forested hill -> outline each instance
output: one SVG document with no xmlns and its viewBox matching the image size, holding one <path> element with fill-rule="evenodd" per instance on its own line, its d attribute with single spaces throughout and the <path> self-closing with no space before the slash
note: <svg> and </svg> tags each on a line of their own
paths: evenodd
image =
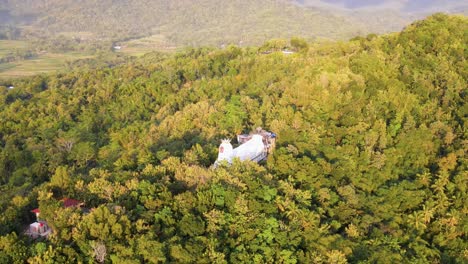
<svg viewBox="0 0 468 264">
<path fill-rule="evenodd" d="M 172 55 L 151 54 L 124 66 L 93 71 L 72 72 L 51 76 L 38 76 L 6 84 L 16 88 L 0 87 L 0 263 L 82 263 L 102 258 L 108 263 L 405 263 L 467 263 L 467 142 L 466 133 L 468 72 L 467 67 L 468 21 L 466 17 L 439 14 L 409 26 L 399 34 L 358 38 L 346 43 L 308 44 L 300 39 L 291 39 L 289 46 L 296 54 L 286 55 L 279 51 L 285 43 L 271 42 L 260 48 L 192 49 Z M 258 126 L 274 131 L 278 135 L 277 148 L 264 164 L 245 162 L 211 169 L 220 140 Z M 39 206 L 41 216 L 54 230 L 49 239 L 33 241 L 21 235 L 24 226 L 36 220 L 30 210 Z M 64 196 L 83 201 L 89 212 L 62 207 L 60 201 Z"/>
<path fill-rule="evenodd" d="M 200 1 L 184 0 L 173 1 L 165 0 L 145 0 L 125 1 L 103 0 L 85 0 L 81 1 L 69 0 L 7 0 L 3 7 L 13 17 L 26 17 L 30 20 L 22 24 L 29 26 L 24 29 L 29 34 L 35 34 L 35 31 L 50 35 L 62 34 L 68 37 L 72 35 L 83 38 L 122 40 L 149 35 L 163 35 L 171 42 L 178 45 L 217 45 L 243 42 L 244 45 L 253 43 L 258 44 L 270 38 L 289 37 L 297 35 L 310 37 L 333 38 L 348 38 L 356 35 L 363 28 L 353 29 L 354 23 L 342 16 L 323 10 L 304 8 L 295 4 L 288 0 L 257 0 L 253 1 L 227 0 L 204 0 Z"/>
</svg>

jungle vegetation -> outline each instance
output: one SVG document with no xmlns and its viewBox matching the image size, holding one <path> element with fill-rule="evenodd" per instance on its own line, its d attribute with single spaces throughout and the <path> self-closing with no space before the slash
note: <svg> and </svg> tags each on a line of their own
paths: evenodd
<svg viewBox="0 0 468 264">
<path fill-rule="evenodd" d="M 229 46 L 224 49 L 192 48 L 173 54 L 152 53 L 113 68 L 85 69 L 19 79 L 0 87 L 0 263 L 167 263 L 464 263 L 468 262 L 467 153 L 468 21 L 466 17 L 437 14 L 409 26 L 400 33 L 381 36 L 371 35 L 346 42 L 309 43 L 300 38 L 270 41 L 260 48 Z M 240 162 L 212 169 L 220 139 L 249 131 L 259 125 L 278 134 L 277 148 L 265 163 Z M 32 240 L 22 235 L 23 228 L 36 219 L 30 210 L 37 207 L 54 232 L 47 240 Z M 84 202 L 89 211 L 61 207 L 59 200 L 70 197 Z M 295 50 L 295 54 L 285 55 L 280 51 L 285 48 Z"/>
</svg>

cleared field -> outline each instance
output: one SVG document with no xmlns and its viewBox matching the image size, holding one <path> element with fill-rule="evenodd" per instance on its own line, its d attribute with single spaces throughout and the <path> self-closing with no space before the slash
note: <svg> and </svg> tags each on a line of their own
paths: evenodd
<svg viewBox="0 0 468 264">
<path fill-rule="evenodd" d="M 6 64 L 0 64 L 0 78 L 13 78 L 26 76 L 30 76 L 43 73 L 48 73 L 56 71 L 63 69 L 66 62 L 80 59 L 91 58 L 92 56 L 86 54 L 78 53 L 66 53 L 62 54 L 45 54 L 41 55 L 37 58 L 29 60 L 24 60 Z"/>
<path fill-rule="evenodd" d="M 153 35 L 148 37 L 137 39 L 132 40 L 125 42 L 120 45 L 121 49 L 115 51 L 124 54 L 131 56 L 141 56 L 147 53 L 154 51 L 171 52 L 176 50 L 176 47 L 170 44 L 168 40 L 162 35 Z"/>
<path fill-rule="evenodd" d="M 96 57 L 93 55 L 77 52 L 70 52 L 66 53 L 42 53 L 31 59 L 21 60 L 5 63 L 0 63 L 0 78 L 15 78 L 59 71 L 64 68 L 65 64 L 76 60 L 91 58 Z M 171 52 L 176 50 L 176 47 L 170 44 L 168 40 L 162 35 L 155 35 L 147 37 L 119 43 L 120 49 L 115 49 L 115 52 L 130 56 L 141 56 L 147 53 L 154 51 Z M 31 48 L 31 44 L 26 41 L 20 41 L 0 40 L 0 58 L 3 56 L 16 51 L 25 51 Z M 82 31 L 80 36 L 87 37 L 90 35 Z M 69 33 L 76 37 L 78 33 Z"/>
<path fill-rule="evenodd" d="M 12 52 L 16 50 L 26 50 L 28 47 L 29 43 L 25 41 L 7 40 L 0 40 L 0 57 Z"/>
<path fill-rule="evenodd" d="M 15 65 L 11 63 L 4 63 L 0 64 L 0 72 L 10 69 L 14 67 L 15 67 Z"/>
</svg>

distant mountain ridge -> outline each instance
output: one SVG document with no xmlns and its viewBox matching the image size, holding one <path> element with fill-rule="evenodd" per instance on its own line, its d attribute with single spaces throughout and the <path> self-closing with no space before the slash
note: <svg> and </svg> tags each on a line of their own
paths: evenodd
<svg viewBox="0 0 468 264">
<path fill-rule="evenodd" d="M 371 0 L 296 0 L 297 4 L 306 8 L 318 9 L 322 9 L 347 18 L 352 21 L 352 24 L 364 32 L 380 33 L 395 32 L 400 30 L 412 22 L 416 20 L 422 19 L 436 12 L 441 12 L 468 15 L 468 0 Z"/>
<path fill-rule="evenodd" d="M 293 36 L 302 36 L 306 38 L 347 39 L 359 35 L 397 31 L 412 21 L 415 17 L 403 15 L 396 9 L 376 13 L 372 11 L 361 9 L 367 5 L 386 4 L 385 0 L 376 1 L 308 0 L 297 1 L 289 0 L 257 0 L 253 1 L 231 0 L 201 0 L 197 1 L 185 0 L 172 1 L 166 0 L 137 0 L 133 1 L 111 0 L 5 0 L 0 5 L 0 20 L 22 27 L 28 34 L 47 35 L 56 35 L 64 34 L 71 37 L 114 40 L 122 40 L 152 35 L 162 35 L 175 45 L 191 45 L 258 44 L 272 38 L 289 38 Z M 343 12 L 334 7 L 340 6 L 358 8 L 354 11 Z M 400 0 L 402 4 L 408 1 Z"/>
</svg>

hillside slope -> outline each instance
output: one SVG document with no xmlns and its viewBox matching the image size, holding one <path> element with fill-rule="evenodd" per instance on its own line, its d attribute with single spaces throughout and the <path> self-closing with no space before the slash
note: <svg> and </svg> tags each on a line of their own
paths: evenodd
<svg viewBox="0 0 468 264">
<path fill-rule="evenodd" d="M 398 35 L 361 37 L 347 43 L 307 44 L 297 38 L 290 42 L 296 54 L 286 55 L 281 52 L 261 53 L 265 48 L 190 49 L 176 54 L 151 54 L 120 67 L 33 77 L 9 83 L 15 89 L 0 88 L 0 263 L 38 263 L 42 260 L 60 263 L 92 262 L 98 259 L 118 263 L 252 263 L 467 263 L 466 236 L 468 183 L 466 123 L 468 75 L 466 17 L 436 15 L 409 26 Z M 258 126 L 274 131 L 278 136 L 276 150 L 264 164 L 234 162 L 233 166 L 219 166 L 216 170 L 209 168 L 216 158 L 219 140 Z M 41 216 L 54 230 L 51 240 L 33 241 L 20 235 L 24 226 L 35 220 L 31 210 L 39 206 Z M 60 200 L 66 197 L 83 201 L 89 211 L 62 208 Z"/>
<path fill-rule="evenodd" d="M 82 1 L 62 0 L 45 1 L 41 0 L 28 0 L 24 1 L 8 0 L 3 8 L 10 11 L 11 15 L 35 17 L 34 22 L 25 24 L 32 26 L 34 30 L 39 30 L 54 34 L 62 32 L 72 32 L 91 33 L 93 38 L 103 38 L 122 39 L 153 34 L 161 34 L 177 44 L 215 44 L 244 42 L 244 44 L 253 43 L 257 44 L 273 37 L 290 37 L 295 35 L 330 38 L 345 38 L 355 35 L 358 30 L 354 30 L 345 18 L 328 12 L 302 8 L 285 0 L 227 1 L 210 0 L 194 1 L 186 0 L 178 1 L 156 0 L 119 1 L 109 0 L 86 0 Z"/>
</svg>

